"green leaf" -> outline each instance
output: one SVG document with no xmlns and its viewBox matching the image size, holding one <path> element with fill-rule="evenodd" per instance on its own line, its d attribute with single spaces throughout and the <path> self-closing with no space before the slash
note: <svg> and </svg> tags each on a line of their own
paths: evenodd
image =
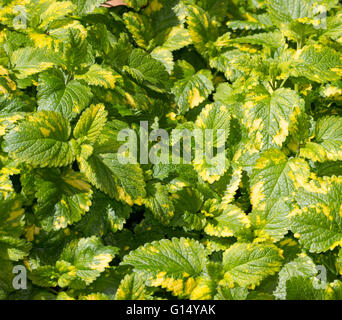
<svg viewBox="0 0 342 320">
<path fill-rule="evenodd" d="M 325 300 L 341 300 L 342 289 L 342 285 L 341 281 L 337 280 L 335 280 L 335 281 L 328 284 L 327 287 L 325 294 Z"/>
<path fill-rule="evenodd" d="M 248 289 L 239 287 L 234 288 L 230 288 L 225 286 L 221 286 L 218 288 L 218 292 L 216 296 L 215 294 L 215 300 L 247 300 L 248 293 Z"/>
<path fill-rule="evenodd" d="M 108 195 L 113 198 L 117 195 L 116 188 L 115 180 L 113 177 L 111 172 L 107 166 L 103 162 L 103 160 L 100 155 L 94 154 L 87 158 L 80 157 L 78 159 L 80 170 L 94 186 Z"/>
<path fill-rule="evenodd" d="M 39 28 L 43 29 L 44 30 L 48 29 L 49 25 L 50 25 L 57 20 L 65 18 L 67 16 L 75 10 L 75 7 L 71 1 L 62 1 L 58 2 L 52 2 L 45 10 L 41 7 L 38 9 L 43 9 L 42 11 L 43 11 L 40 15 L 40 22 Z"/>
<path fill-rule="evenodd" d="M 332 16 L 328 17 L 326 22 L 327 26 L 326 30 L 324 30 L 324 36 L 330 37 L 332 39 L 336 41 L 339 41 L 340 35 L 342 28 L 341 15 L 339 14 L 335 15 L 337 16 Z"/>
<path fill-rule="evenodd" d="M 115 299 L 116 293 L 121 281 L 127 273 L 129 269 L 125 267 L 121 268 L 122 267 L 108 267 L 97 279 L 84 290 L 82 290 L 82 293 L 87 294 L 92 294 L 95 292 L 105 294 L 107 298 L 111 300 Z"/>
<path fill-rule="evenodd" d="M 249 137 L 254 143 L 256 149 L 261 149 L 280 148 L 283 144 L 291 129 L 291 125 L 296 123 L 296 119 L 300 113 L 304 110 L 304 102 L 296 92 L 292 90 L 281 88 L 271 93 L 265 92 L 262 95 L 258 94 L 252 96 L 243 106 L 244 110 L 243 122 L 249 133 Z"/>
<path fill-rule="evenodd" d="M 250 218 L 252 226 L 253 231 L 258 241 L 267 240 L 271 239 L 274 243 L 280 240 L 287 234 L 290 229 L 290 224 L 289 220 L 287 216 L 291 209 L 291 206 L 286 202 L 284 198 L 278 199 L 268 199 L 265 209 L 262 210 L 257 208 L 250 213 L 248 217 Z"/>
<path fill-rule="evenodd" d="M 299 239 L 300 244 L 311 252 L 323 252 L 328 250 L 332 250 L 336 247 L 342 245 L 342 218 L 340 212 L 342 188 L 342 183 L 341 179 L 334 176 L 330 178 L 326 177 L 319 180 L 313 180 L 308 183 L 297 193 L 296 198 L 299 207 L 294 209 L 290 216 L 291 218 L 291 229 Z"/>
<path fill-rule="evenodd" d="M 267 3 L 268 9 L 271 16 L 276 22 L 283 22 L 288 23 L 295 19 L 309 17 L 312 12 L 312 0 L 271 0 L 273 1 L 268 0 Z"/>
<path fill-rule="evenodd" d="M 11 272 L 13 272 L 13 266 L 11 262 L 2 260 L 1 262 L 0 277 L 0 300 L 4 300 L 9 298 L 9 294 L 14 291 L 13 288 L 13 284 L 12 282 L 15 275 Z"/>
<path fill-rule="evenodd" d="M 90 144 L 95 143 L 98 137 L 101 133 L 104 126 L 107 120 L 107 112 L 103 104 L 99 104 L 97 105 L 93 105 L 84 111 L 81 116 L 74 129 L 73 134 L 76 139 L 81 139 L 85 141 Z"/>
<path fill-rule="evenodd" d="M 211 43 L 216 40 L 218 34 L 217 31 L 217 27 L 210 17 L 208 13 L 207 13 L 201 8 L 195 5 L 192 5 L 187 7 L 187 20 L 188 28 L 192 41 L 199 53 L 206 55 Z"/>
<path fill-rule="evenodd" d="M 234 197 L 239 188 L 239 186 L 242 180 L 242 168 L 240 167 L 233 167 L 233 170 L 231 178 L 222 197 L 221 203 L 220 206 L 223 207 L 226 205 L 230 204 L 234 199 Z"/>
<path fill-rule="evenodd" d="M 221 263 L 215 262 L 208 262 L 202 276 L 198 279 L 196 287 L 192 291 L 190 296 L 190 300 L 205 300 L 212 299 L 217 292 L 218 282 L 223 276 Z"/>
<path fill-rule="evenodd" d="M 214 89 L 212 82 L 212 76 L 210 70 L 201 70 L 200 72 L 194 73 L 189 74 L 184 78 L 176 82 L 172 88 L 172 92 L 175 96 L 175 100 L 180 110 L 180 113 L 186 113 L 190 109 L 192 109 L 197 106 L 205 100 L 210 94 Z"/>
<path fill-rule="evenodd" d="M 239 29 L 242 30 L 256 30 L 265 29 L 265 25 L 258 21 L 253 21 L 235 20 L 231 20 L 233 21 L 228 21 L 227 24 L 228 28 L 235 30 Z"/>
<path fill-rule="evenodd" d="M 179 5 L 177 0 L 164 1 L 160 2 L 156 0 L 154 2 L 150 2 L 145 8 L 138 13 L 130 11 L 123 15 L 123 20 L 127 28 L 135 41 L 140 47 L 150 51 L 157 46 L 162 46 L 167 40 L 172 33 L 172 29 L 178 27 L 181 19 L 177 18 L 177 11 L 176 6 Z"/>
<path fill-rule="evenodd" d="M 14 71 L 16 71 L 18 79 L 24 79 L 30 76 L 51 68 L 55 65 L 61 63 L 61 59 L 53 52 L 49 51 L 45 49 L 33 48 L 28 47 L 19 49 L 13 53 L 11 58 L 11 62 L 14 67 Z"/>
<path fill-rule="evenodd" d="M 94 236 L 89 238 L 83 238 L 73 241 L 66 246 L 56 264 L 56 267 L 61 275 L 58 280 L 58 285 L 62 287 L 68 286 L 76 289 L 80 289 L 90 284 L 104 272 L 106 268 L 108 268 L 111 261 L 118 252 L 118 248 L 108 246 L 104 246 L 99 238 Z"/>
<path fill-rule="evenodd" d="M 42 287 L 53 287 L 57 286 L 58 282 L 58 279 L 60 275 L 57 268 L 55 266 L 51 266 L 47 265 L 48 266 L 41 266 L 31 271 L 30 278 L 33 282 L 35 284 Z"/>
<path fill-rule="evenodd" d="M 202 110 L 195 123 L 195 128 L 201 129 L 203 134 L 203 143 L 196 145 L 197 151 L 195 152 L 202 153 L 203 159 L 193 161 L 195 169 L 203 180 L 212 183 L 219 180 L 221 176 L 223 176 L 228 166 L 227 161 L 224 157 L 225 142 L 229 135 L 230 129 L 230 113 L 224 105 L 217 103 L 213 104 L 209 104 L 204 108 Z M 219 151 L 215 156 L 214 149 L 215 147 Z"/>
<path fill-rule="evenodd" d="M 0 235 L 0 261 L 3 260 L 17 261 L 21 260 L 29 254 L 31 248 L 31 244 L 26 242 L 24 239 L 14 238 L 16 237 Z"/>
<path fill-rule="evenodd" d="M 172 28 L 165 42 L 164 42 L 162 47 L 168 50 L 173 51 L 178 50 L 191 44 L 192 40 L 189 32 L 188 29 L 184 28 L 185 27 L 181 25 Z"/>
<path fill-rule="evenodd" d="M 188 187 L 184 187 L 171 195 L 173 206 L 174 206 L 175 214 L 171 222 L 171 226 L 180 226 L 187 230 L 203 230 L 206 222 L 205 216 L 198 213 L 202 207 L 203 203 L 203 198 L 202 194 L 198 191 Z M 173 190 L 178 185 L 180 188 L 182 185 L 182 181 L 171 181 L 170 189 Z"/>
<path fill-rule="evenodd" d="M 80 28 L 72 28 L 68 30 L 68 37 L 67 41 L 63 42 L 63 52 L 64 60 L 66 64 L 68 71 L 72 73 L 77 72 L 79 73 L 83 68 L 89 66 L 90 64 L 94 64 L 94 59 L 91 48 L 85 37 L 86 33 Z"/>
<path fill-rule="evenodd" d="M 228 80 L 236 80 L 238 76 L 242 75 L 243 71 L 238 68 L 233 64 L 246 54 L 244 54 L 244 53 L 239 50 L 231 50 L 224 52 L 214 56 L 215 57 L 211 57 L 209 61 L 210 63 L 211 68 L 217 69 L 219 71 L 223 73 Z"/>
<path fill-rule="evenodd" d="M 262 33 L 254 34 L 249 36 L 241 37 L 234 39 L 230 40 L 230 42 L 235 43 L 247 43 L 251 44 L 260 45 L 272 48 L 278 48 L 283 41 L 282 34 L 279 32 L 268 32 L 266 33 Z"/>
<path fill-rule="evenodd" d="M 174 207 L 167 186 L 163 185 L 160 183 L 149 183 L 147 186 L 147 197 L 144 201 L 145 205 L 151 210 L 155 218 L 161 222 L 167 224 L 171 220 L 174 215 Z"/>
<path fill-rule="evenodd" d="M 240 208 L 234 205 L 226 205 L 221 213 L 209 221 L 204 230 L 208 235 L 219 237 L 225 237 L 238 236 L 243 233 L 247 233 L 251 225 L 249 218 Z"/>
<path fill-rule="evenodd" d="M 29 116 L 26 120 L 22 122 L 12 130 L 5 136 L 5 141 L 4 148 L 11 156 L 19 161 L 42 167 L 54 167 L 65 166 L 71 163 L 74 158 L 72 143 L 69 139 L 71 131 L 69 123 L 60 113 L 52 111 L 41 111 Z"/>
<path fill-rule="evenodd" d="M 129 58 L 128 65 L 124 67 L 124 70 L 140 83 L 150 84 L 150 87 L 158 91 L 167 89 L 168 87 L 169 76 L 163 64 L 159 61 L 153 58 L 147 53 L 140 49 L 134 49 Z"/>
<path fill-rule="evenodd" d="M 134 266 L 134 271 L 143 273 L 145 278 L 149 282 L 151 286 L 161 286 L 173 292 L 177 295 L 182 295 L 190 294 L 193 288 L 195 279 L 199 277 L 207 261 L 207 253 L 204 247 L 198 242 L 192 239 L 182 238 L 174 238 L 171 240 L 164 239 L 160 241 L 156 241 L 138 248 L 124 257 L 123 264 L 128 264 Z"/>
<path fill-rule="evenodd" d="M 146 195 L 144 178 L 142 170 L 139 164 L 121 164 L 118 160 L 116 154 L 105 154 L 102 158 L 104 164 L 108 167 L 111 172 L 112 176 L 116 181 L 118 193 L 120 198 L 130 204 L 132 203 L 132 200 L 140 202 L 142 198 Z"/>
<path fill-rule="evenodd" d="M 319 45 L 308 45 L 302 49 L 297 51 L 294 62 L 293 67 L 293 75 L 298 77 L 303 75 L 312 81 L 323 83 L 340 79 L 342 72 L 342 65 L 339 52 L 338 54 L 334 49 L 325 46 Z"/>
<path fill-rule="evenodd" d="M 145 286 L 143 277 L 139 274 L 131 273 L 133 274 L 128 274 L 124 277 L 120 283 L 120 285 L 116 293 L 115 300 L 149 300 L 152 298 L 148 291 L 146 286 Z"/>
<path fill-rule="evenodd" d="M 316 172 L 319 177 L 336 175 L 337 176 L 342 176 L 342 161 L 327 161 L 323 163 L 317 163 Z"/>
<path fill-rule="evenodd" d="M 267 244 L 240 243 L 236 243 L 223 253 L 223 258 L 224 280 L 229 286 L 233 286 L 235 282 L 242 287 L 253 287 L 258 284 L 267 277 L 276 273 L 280 268 L 282 264 L 282 250 L 273 245 Z"/>
<path fill-rule="evenodd" d="M 45 170 L 41 176 L 37 177 L 35 183 L 36 191 L 36 196 L 38 199 L 38 203 L 35 209 L 36 214 L 40 219 L 43 228 L 49 231 L 53 229 L 58 230 L 76 222 L 80 220 L 84 214 L 88 211 L 91 205 L 91 200 L 92 192 L 89 184 L 84 179 L 82 174 L 69 170 L 60 173 L 57 169 L 54 170 Z"/>
<path fill-rule="evenodd" d="M 335 116 L 329 116 L 320 118 L 317 122 L 315 129 L 315 142 L 310 142 L 305 145 L 300 151 L 300 155 L 311 160 L 316 161 L 323 162 L 329 160 L 334 161 L 338 160 L 342 160 L 342 118 Z"/>
<path fill-rule="evenodd" d="M 291 198 L 296 190 L 308 180 L 310 174 L 310 170 L 309 166 L 305 160 L 300 158 L 296 158 L 288 159 L 282 151 L 276 149 L 272 149 L 261 154 L 254 167 L 251 178 L 251 202 L 254 209 L 264 210 L 268 200 L 277 200 L 281 197 Z"/>
<path fill-rule="evenodd" d="M 300 254 L 299 256 L 292 261 L 285 264 L 279 273 L 279 281 L 276 289 L 274 292 L 274 294 L 277 299 L 285 300 L 286 298 L 287 287 L 286 286 L 288 280 L 294 277 L 310 277 L 314 276 L 317 272 L 316 267 L 311 258 L 304 254 Z"/>
<path fill-rule="evenodd" d="M 88 85 L 99 86 L 106 88 L 114 89 L 117 79 L 122 78 L 118 74 L 108 67 L 97 65 L 99 64 L 94 64 L 90 66 L 89 70 L 83 74 L 75 75 L 75 79 L 80 80 L 84 80 Z"/>
<path fill-rule="evenodd" d="M 143 15 L 139 14 L 135 12 L 128 12 L 123 15 L 123 20 L 127 28 L 132 35 L 135 41 L 141 48 L 145 49 L 149 49 L 151 40 L 153 39 L 154 33 L 152 27 L 151 22 L 149 18 Z"/>
<path fill-rule="evenodd" d="M 224 130 L 225 141 L 229 135 L 230 129 L 230 122 L 231 116 L 229 111 L 226 106 L 218 103 L 212 103 L 214 104 L 209 104 L 205 106 L 197 118 L 195 124 L 196 127 L 205 130 L 205 129 L 220 130 Z M 213 146 L 217 147 L 219 137 L 216 135 L 214 135 L 213 140 Z"/>
<path fill-rule="evenodd" d="M 171 74 L 172 71 L 174 66 L 173 56 L 171 51 L 163 47 L 156 47 L 151 53 L 151 57 L 161 62 L 164 66 L 168 73 Z"/>
<path fill-rule="evenodd" d="M 39 78 L 38 88 L 38 110 L 48 110 L 60 112 L 65 118 L 71 120 L 85 108 L 90 102 L 92 95 L 90 88 L 82 84 L 76 80 L 67 81 L 64 74 L 60 70 L 55 69 L 46 73 L 42 73 Z"/>
<path fill-rule="evenodd" d="M 77 7 L 76 13 L 79 15 L 84 15 L 92 13 L 96 7 L 100 6 L 103 2 L 102 0 L 71 0 Z"/>
<path fill-rule="evenodd" d="M 78 159 L 81 171 L 93 185 L 108 195 L 113 198 L 120 199 L 131 205 L 134 203 L 142 204 L 142 198 L 146 195 L 144 178 L 142 170 L 139 164 L 132 160 L 132 161 L 126 164 L 121 163 L 118 158 L 116 153 L 121 144 L 116 143 L 117 133 L 122 129 L 127 129 L 127 124 L 120 122 L 107 122 L 101 133 L 101 137 L 93 147 L 89 145 L 83 145 L 83 153 Z"/>
<path fill-rule="evenodd" d="M 126 221 L 130 216 L 131 208 L 127 205 L 112 199 L 100 192 L 95 192 L 95 193 L 92 199 L 92 205 L 89 211 L 76 226 L 77 230 L 80 230 L 83 234 L 88 236 L 93 235 L 102 236 L 110 232 L 116 232 L 123 229 L 124 225 Z"/>
<path fill-rule="evenodd" d="M 0 174 L 0 180 L 2 183 L 0 190 L 3 194 L 0 197 L 0 235 L 9 235 L 15 237 L 20 237 L 23 232 L 25 223 L 24 220 L 25 216 L 24 213 L 25 211 L 22 206 L 23 204 L 21 198 L 12 194 L 15 192 L 10 179 L 10 175 L 5 181 L 6 176 Z M 8 194 L 11 192 L 11 195 Z"/>
<path fill-rule="evenodd" d="M 300 150 L 300 156 L 304 158 L 309 159 L 313 161 L 323 162 L 327 160 L 326 153 L 324 148 L 318 144 L 313 142 L 307 142 L 304 147 L 303 146 Z"/>
<path fill-rule="evenodd" d="M 286 299 L 289 300 L 325 300 L 325 289 L 320 288 L 315 278 L 306 277 L 302 276 L 292 277 L 286 281 Z"/>
</svg>

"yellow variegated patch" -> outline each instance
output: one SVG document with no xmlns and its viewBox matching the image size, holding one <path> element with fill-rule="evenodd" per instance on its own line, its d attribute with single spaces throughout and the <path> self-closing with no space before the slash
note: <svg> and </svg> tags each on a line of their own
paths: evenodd
<svg viewBox="0 0 342 320">
<path fill-rule="evenodd" d="M 122 77 L 113 71 L 108 68 L 107 69 L 100 66 L 101 65 L 93 64 L 85 74 L 75 76 L 76 79 L 80 79 L 85 81 L 90 85 L 101 86 L 107 89 L 110 88 L 110 89 L 114 89 L 116 81 Z"/>
</svg>

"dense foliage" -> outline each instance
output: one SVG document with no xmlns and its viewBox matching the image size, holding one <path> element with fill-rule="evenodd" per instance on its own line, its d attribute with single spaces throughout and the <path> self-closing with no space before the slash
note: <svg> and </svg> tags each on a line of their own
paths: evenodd
<svg viewBox="0 0 342 320">
<path fill-rule="evenodd" d="M 342 101 L 342 8 L 336 0 L 127 0 L 127 5 L 110 8 L 99 7 L 103 0 L 1 0 L 0 12 L 0 299 L 338 299 L 342 298 Z M 150 129 L 226 129 L 225 170 L 219 172 L 208 162 L 184 164 L 121 163 L 116 157 L 122 143 L 116 139 L 120 130 L 128 127 L 140 132 L 141 121 L 148 121 Z M 12 288 L 13 268 L 23 264 L 27 270 L 28 281 L 26 290 Z"/>
</svg>

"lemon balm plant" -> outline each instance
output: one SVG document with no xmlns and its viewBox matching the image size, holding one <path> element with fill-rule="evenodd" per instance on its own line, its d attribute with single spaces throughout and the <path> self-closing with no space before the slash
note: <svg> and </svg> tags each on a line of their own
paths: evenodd
<svg viewBox="0 0 342 320">
<path fill-rule="evenodd" d="M 342 88 L 342 10 L 338 0 L 127 0 L 112 8 L 113 3 L 102 6 L 103 0 L 3 0 L 0 11 L 0 299 L 240 299 L 342 299 L 342 283 Z M 141 123 L 148 123 L 147 130 L 214 132 L 209 140 L 193 148 L 213 147 L 213 158 L 224 141 L 223 164 L 219 170 L 206 158 L 196 162 L 194 153 L 187 160 L 158 162 L 118 161 L 125 141 L 119 137 L 123 130 L 133 133 L 139 143 L 137 152 L 154 147 L 160 139 L 141 138 Z M 22 264 L 27 270 L 27 289 L 13 288 L 14 268 Z M 176 142 L 170 139 L 165 147 L 170 151 Z"/>
</svg>

